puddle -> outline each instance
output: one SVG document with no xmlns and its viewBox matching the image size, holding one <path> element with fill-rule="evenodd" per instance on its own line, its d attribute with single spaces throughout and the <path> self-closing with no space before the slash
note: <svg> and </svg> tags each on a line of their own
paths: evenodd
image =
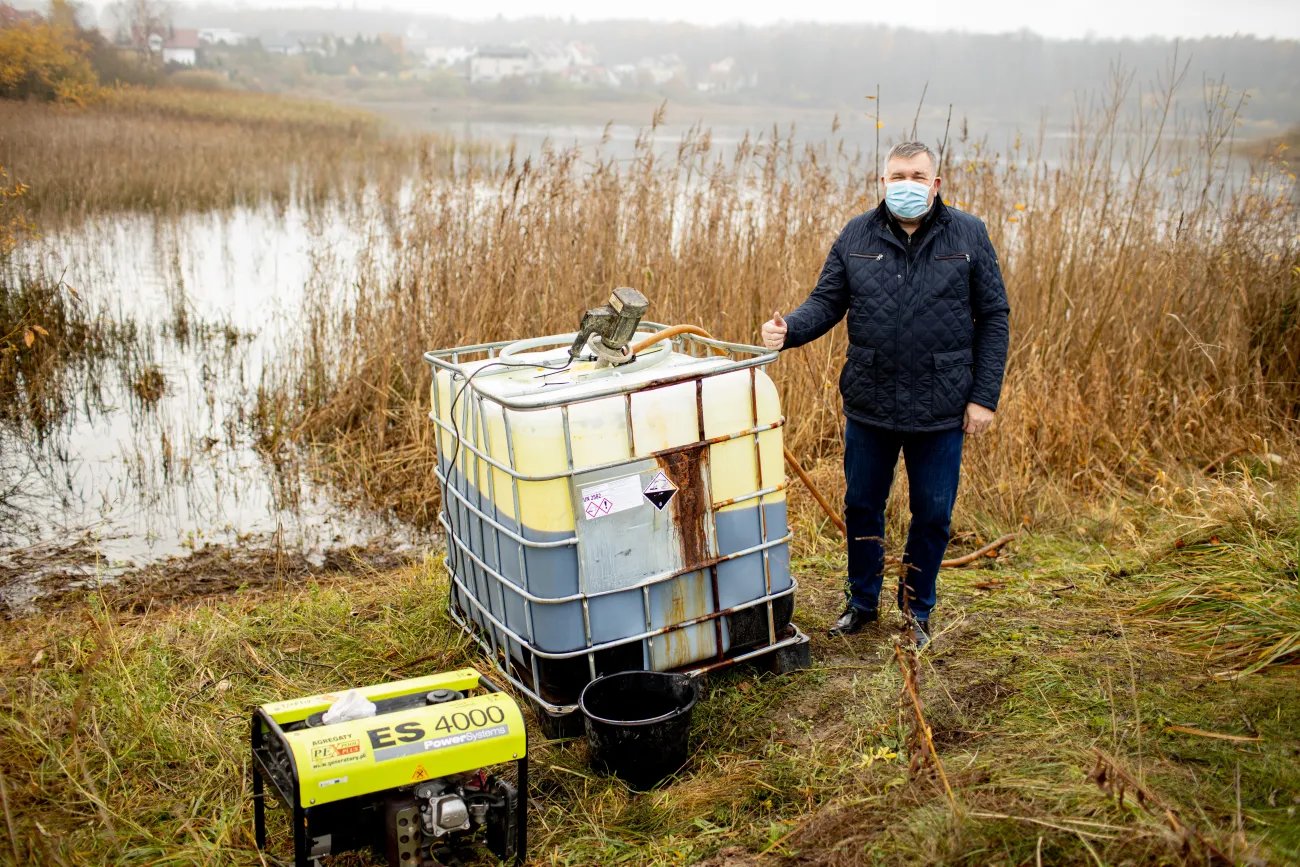
<svg viewBox="0 0 1300 867">
<path fill-rule="evenodd" d="M 125 214 L 94 220 L 26 245 L 24 263 L 73 287 L 87 311 L 121 327 L 103 357 L 78 359 L 65 374 L 65 409 L 41 425 L 28 418 L 0 425 L 0 492 L 6 492 L 0 520 L 0 610 L 27 611 L 39 597 L 89 583 L 112 582 L 137 571 L 196 559 L 195 551 L 274 551 L 278 562 L 323 567 L 337 551 L 366 552 L 365 560 L 418 543 L 409 528 L 366 512 L 343 507 L 282 454 L 273 462 L 259 450 L 253 410 L 258 383 L 293 329 L 307 287 L 352 260 L 370 240 L 354 228 L 359 219 L 343 205 L 326 212 L 253 208 L 164 219 Z"/>
</svg>

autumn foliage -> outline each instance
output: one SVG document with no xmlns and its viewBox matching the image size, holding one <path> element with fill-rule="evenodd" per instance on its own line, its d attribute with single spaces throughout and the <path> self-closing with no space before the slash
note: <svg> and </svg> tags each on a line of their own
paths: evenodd
<svg viewBox="0 0 1300 867">
<path fill-rule="evenodd" d="M 99 91 L 99 81 L 89 58 L 90 46 L 77 29 L 66 4 L 55 2 L 48 20 L 20 20 L 6 26 L 0 26 L 0 98 L 52 101 L 83 105 L 95 98 Z"/>
<path fill-rule="evenodd" d="M 5 263 L 16 246 L 20 238 L 31 231 L 33 227 L 19 215 L 13 204 L 27 192 L 27 186 L 21 183 L 8 184 L 8 176 L 3 166 L 0 166 L 0 264 Z"/>
</svg>

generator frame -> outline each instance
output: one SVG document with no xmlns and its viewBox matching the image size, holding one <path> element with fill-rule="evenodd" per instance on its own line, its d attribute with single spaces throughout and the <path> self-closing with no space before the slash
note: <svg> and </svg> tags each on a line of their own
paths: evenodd
<svg viewBox="0 0 1300 867">
<path fill-rule="evenodd" d="M 489 456 L 460 432 L 485 430 L 484 395 L 465 382 L 475 373 L 461 366 L 464 361 L 492 360 L 515 341 L 500 341 L 426 352 L 423 358 L 432 368 L 449 372 L 453 404 L 457 401 L 456 388 L 462 388 L 454 426 L 442 420 L 439 389 L 434 388 L 430 419 L 474 460 L 473 475 L 478 476 L 484 464 L 509 476 L 515 517 L 512 527 L 483 510 L 483 491 L 479 489 L 477 506 L 454 483 L 458 474 L 464 484 L 468 474 L 449 462 L 445 476 L 440 461 L 434 470 L 444 497 L 438 520 L 446 535 L 448 549 L 446 563 L 452 587 L 492 629 L 483 630 L 455 604 L 449 592 L 448 614 L 491 658 L 496 669 L 539 708 L 554 717 L 566 717 L 578 709 L 577 703 L 557 704 L 541 696 L 538 659 L 561 660 L 586 657 L 590 678 L 597 677 L 596 653 L 624 645 L 655 639 L 673 632 L 706 623 L 714 624 L 717 652 L 713 658 L 673 669 L 693 677 L 773 654 L 773 667 L 783 672 L 808 666 L 808 637 L 791 622 L 778 633 L 772 603 L 795 594 L 798 584 L 791 574 L 789 588 L 773 593 L 769 550 L 791 540 L 791 533 L 769 540 L 764 499 L 787 488 L 784 479 L 764 480 L 759 450 L 759 434 L 785 426 L 785 416 L 770 424 L 757 424 L 756 371 L 777 359 L 779 352 L 684 333 L 671 339 L 675 350 L 694 357 L 725 356 L 726 362 L 706 371 L 691 371 L 654 379 L 651 383 L 619 384 L 585 390 L 579 398 L 559 399 L 547 393 L 485 398 L 507 409 L 520 412 L 560 409 L 568 467 L 564 471 L 531 475 L 515 470 L 515 448 L 508 414 L 504 418 L 508 464 Z M 453 531 L 449 515 L 452 498 L 479 520 L 523 547 L 539 549 L 579 545 L 577 532 L 561 540 L 539 541 L 525 538 L 520 505 L 519 483 L 572 479 L 576 474 L 616 469 L 659 457 L 747 437 L 753 439 L 758 491 L 710 505 L 709 515 L 716 523 L 716 509 L 756 499 L 761 523 L 760 544 L 681 570 L 654 575 L 624 588 L 555 597 L 538 596 L 530 591 L 526 557 L 520 555 L 521 587 L 480 559 Z M 747 430 L 710 438 L 704 436 L 703 412 L 698 412 L 699 440 L 683 446 L 637 455 L 632 435 L 632 394 L 694 381 L 698 406 L 703 407 L 702 384 L 705 379 L 740 370 L 750 370 L 750 404 L 755 424 Z M 505 611 L 505 584 L 524 599 L 529 634 L 533 634 L 533 606 L 582 601 L 584 647 L 568 651 L 543 651 L 506 625 L 478 600 L 454 565 L 464 557 L 492 578 Z M 570 433 L 569 406 L 620 395 L 624 396 L 629 450 L 626 459 L 576 468 Z M 652 628 L 650 587 L 702 568 L 710 571 L 713 612 L 656 629 Z M 598 644 L 593 641 L 589 605 L 590 598 L 640 589 L 646 631 Z M 760 552 L 763 558 L 765 595 L 724 609 L 719 604 L 718 563 Z M 756 607 L 765 608 L 767 644 L 728 656 L 723 649 L 722 617 Z M 498 639 L 498 632 L 528 650 L 531 684 L 514 673 L 509 652 Z M 649 337 L 669 326 L 643 321 L 635 337 Z M 487 472 L 489 500 L 497 502 L 495 473 Z"/>
<path fill-rule="evenodd" d="M 310 850 L 307 819 L 310 806 L 303 806 L 299 772 L 293 752 L 289 747 L 283 727 L 259 705 L 253 712 L 250 740 L 252 759 L 252 794 L 254 810 L 254 838 L 257 849 L 264 852 L 266 845 L 266 780 L 270 783 L 271 791 L 289 813 L 293 843 L 293 867 L 311 867 L 315 857 Z M 514 863 L 521 865 L 526 862 L 527 847 L 528 759 L 526 751 L 515 761 L 518 793 L 515 819 L 517 823 L 518 852 Z M 284 763 L 283 767 L 273 768 L 268 763 L 267 735 L 276 740 Z M 504 693 L 501 688 L 480 673 L 478 677 L 479 685 L 489 692 Z"/>
</svg>

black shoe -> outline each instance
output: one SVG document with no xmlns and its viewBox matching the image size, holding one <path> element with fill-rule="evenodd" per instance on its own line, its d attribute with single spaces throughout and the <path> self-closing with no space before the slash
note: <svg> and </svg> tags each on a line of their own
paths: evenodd
<svg viewBox="0 0 1300 867">
<path fill-rule="evenodd" d="M 865 626 L 878 620 L 878 610 L 874 609 L 868 610 L 861 609 L 849 604 L 828 633 L 832 636 L 846 636 L 856 634 L 862 630 Z"/>
<path fill-rule="evenodd" d="M 924 649 L 931 641 L 931 633 L 928 619 L 913 618 L 912 623 L 913 631 L 916 642 L 916 647 L 918 651 Z"/>
</svg>

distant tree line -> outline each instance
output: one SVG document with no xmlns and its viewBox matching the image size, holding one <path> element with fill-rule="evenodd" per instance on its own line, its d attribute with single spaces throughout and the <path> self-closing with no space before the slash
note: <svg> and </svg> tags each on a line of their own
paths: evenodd
<svg viewBox="0 0 1300 867">
<path fill-rule="evenodd" d="M 878 86 L 900 115 L 912 111 L 927 80 L 926 104 L 933 107 L 953 105 L 976 121 L 984 115 L 1031 125 L 1045 112 L 1060 121 L 1072 114 L 1077 94 L 1095 90 L 1116 62 L 1135 73 L 1139 84 L 1155 78 L 1175 52 L 1172 40 L 1055 40 L 1025 32 L 997 35 L 921 31 L 868 25 L 812 24 L 713 27 L 629 20 L 584 23 L 553 18 L 467 22 L 398 12 L 339 8 L 303 10 L 261 10 L 207 5 L 173 8 L 176 20 L 188 26 L 229 26 L 250 33 L 310 26 L 343 35 L 403 34 L 414 21 L 435 45 L 472 45 L 579 41 L 594 46 L 605 64 L 635 63 L 642 58 L 674 54 L 682 59 L 692 80 L 702 79 L 711 63 L 730 56 L 739 72 L 756 75 L 756 84 L 743 98 L 827 108 L 866 107 L 863 98 Z M 1185 40 L 1178 47 L 1178 55 L 1189 62 L 1186 94 L 1194 97 L 1203 80 L 1224 78 L 1235 89 L 1248 91 L 1251 118 L 1271 118 L 1286 126 L 1300 119 L 1300 42 L 1240 37 Z"/>
</svg>

